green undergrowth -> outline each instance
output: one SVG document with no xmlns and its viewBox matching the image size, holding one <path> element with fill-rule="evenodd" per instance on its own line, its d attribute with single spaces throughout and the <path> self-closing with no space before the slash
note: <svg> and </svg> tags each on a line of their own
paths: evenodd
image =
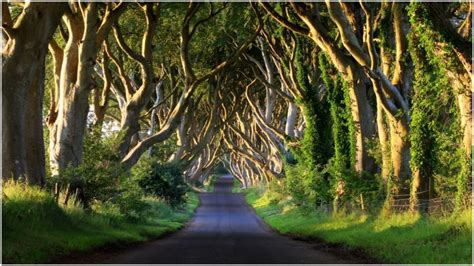
<svg viewBox="0 0 474 266">
<path fill-rule="evenodd" d="M 233 180 L 233 184 L 232 193 L 241 193 L 245 191 L 242 187 L 242 183 L 236 178 L 234 176 Z"/>
<path fill-rule="evenodd" d="M 76 205 L 61 206 L 56 203 L 50 193 L 38 188 L 16 184 L 3 187 L 2 215 L 3 235 L 3 244 L 2 257 L 3 263 L 45 263 L 65 256 L 73 251 L 83 251 L 111 244 L 123 244 L 148 240 L 178 230 L 192 215 L 198 204 L 198 196 L 192 192 L 187 194 L 187 203 L 179 208 L 174 209 L 162 201 L 155 198 L 146 198 L 145 202 L 149 204 L 149 212 L 146 219 L 132 222 L 114 214 L 113 210 L 105 210 L 87 211 Z"/>
<path fill-rule="evenodd" d="M 330 216 L 320 212 L 306 210 L 293 204 L 290 200 L 276 200 L 271 194 L 260 189 L 252 188 L 246 193 L 246 198 L 250 205 L 254 207 L 258 215 L 263 218 L 266 223 L 281 233 L 307 239 L 321 239 L 329 243 L 334 243 L 364 250 L 367 255 L 381 261 L 388 263 L 455 263 L 472 264 L 472 220 L 472 209 L 466 210 L 454 216 L 441 218 L 420 216 L 409 213 L 393 214 L 389 216 L 372 216 L 364 214 L 338 215 Z"/>
</svg>

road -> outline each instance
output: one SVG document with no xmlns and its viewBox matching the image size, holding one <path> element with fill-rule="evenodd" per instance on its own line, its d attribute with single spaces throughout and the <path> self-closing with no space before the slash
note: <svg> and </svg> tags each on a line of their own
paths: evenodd
<svg viewBox="0 0 474 266">
<path fill-rule="evenodd" d="M 165 238 L 148 243 L 124 252 L 105 262 L 106 263 L 201 263 L 205 264 L 218 263 L 281 263 L 285 264 L 296 263 L 349 263 L 349 261 L 340 258 L 332 254 L 314 249 L 308 244 L 285 237 L 271 231 L 246 203 L 243 195 L 231 193 L 233 178 L 224 176 L 216 181 L 214 193 L 200 193 L 201 206 L 197 209 L 195 216 L 184 229 Z"/>
</svg>

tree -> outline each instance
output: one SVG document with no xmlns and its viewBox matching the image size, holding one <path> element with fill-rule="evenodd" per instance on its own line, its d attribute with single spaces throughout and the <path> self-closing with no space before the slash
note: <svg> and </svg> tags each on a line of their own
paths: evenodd
<svg viewBox="0 0 474 266">
<path fill-rule="evenodd" d="M 9 18 L 9 12 L 7 3 L 2 3 L 2 11 L 4 20 L 2 24 L 2 29 L 8 40 L 2 53 L 2 75 L 3 79 L 2 102 L 2 128 L 3 132 L 2 141 L 2 178 L 25 179 L 28 183 L 43 185 L 45 176 L 45 169 L 44 148 L 42 124 L 42 100 L 44 89 L 44 64 L 49 42 L 59 22 L 61 16 L 67 7 L 67 3 L 58 3 L 52 4 L 27 2 L 24 6 L 20 15 L 14 23 Z M 44 30 L 39 31 L 38 27 Z"/>
<path fill-rule="evenodd" d="M 87 124 L 87 116 L 89 108 L 88 97 L 95 85 L 92 77 L 98 52 L 112 26 L 126 8 L 126 3 L 117 4 L 113 3 L 104 4 L 96 3 L 78 3 L 74 2 L 64 17 L 64 22 L 68 28 L 67 42 L 64 48 L 60 79 L 59 83 L 58 114 L 50 134 L 54 148 L 50 148 L 50 159 L 53 174 L 57 174 L 68 167 L 79 165 L 82 159 L 84 134 Z M 103 17 L 99 18 L 99 10 L 101 5 L 105 5 Z"/>
</svg>

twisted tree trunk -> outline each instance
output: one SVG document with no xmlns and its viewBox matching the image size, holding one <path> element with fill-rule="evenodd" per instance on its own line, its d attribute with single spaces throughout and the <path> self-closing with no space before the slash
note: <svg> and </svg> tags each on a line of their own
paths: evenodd
<svg viewBox="0 0 474 266">
<path fill-rule="evenodd" d="M 82 161 L 84 136 L 87 125 L 87 116 L 89 109 L 88 99 L 90 92 L 94 86 L 94 82 L 92 76 L 96 62 L 97 53 L 109 31 L 111 27 L 118 19 L 121 14 L 125 9 L 125 4 L 121 3 L 112 8 L 113 4 L 108 4 L 102 19 L 103 20 L 99 20 L 98 9 L 98 3 L 88 3 L 82 9 L 84 14 L 82 18 L 79 14 L 73 14 L 67 17 L 66 21 L 70 35 L 66 48 L 61 76 L 61 85 L 59 103 L 59 112 L 57 122 L 56 142 L 52 162 L 52 173 L 56 174 L 71 166 L 77 166 Z"/>
<path fill-rule="evenodd" d="M 42 134 L 42 102 L 44 75 L 44 64 L 49 42 L 60 20 L 61 16 L 67 7 L 67 3 L 35 3 L 31 2 L 26 4 L 19 18 L 14 26 L 4 25 L 3 27 L 9 39 L 2 54 L 2 76 L 3 80 L 2 97 L 2 131 L 2 178 L 26 178 L 30 184 L 40 184 L 44 183 L 44 157 L 34 157 L 44 151 L 44 143 L 38 140 Z M 38 135 L 25 135 L 26 130 L 34 130 Z M 28 110 L 28 120 L 24 119 Z M 26 109 L 27 104 L 31 106 Z M 32 150 L 32 154 L 27 154 Z"/>
</svg>

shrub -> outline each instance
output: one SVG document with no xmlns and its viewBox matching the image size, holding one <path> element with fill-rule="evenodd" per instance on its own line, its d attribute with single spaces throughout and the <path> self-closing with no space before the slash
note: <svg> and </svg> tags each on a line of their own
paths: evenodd
<svg viewBox="0 0 474 266">
<path fill-rule="evenodd" d="M 286 192 L 293 197 L 294 201 L 297 205 L 304 205 L 309 207 L 313 207 L 316 205 L 324 205 L 329 203 L 331 199 L 329 183 L 327 180 L 329 179 L 329 174 L 326 169 L 318 166 L 311 168 L 305 164 L 300 162 L 294 165 L 286 164 L 285 173 L 286 177 L 284 180 L 284 184 Z"/>
<path fill-rule="evenodd" d="M 92 132 L 86 136 L 84 144 L 84 155 L 83 162 L 77 167 L 72 167 L 65 170 L 60 175 L 49 178 L 48 184 L 51 189 L 57 182 L 63 191 L 69 186 L 69 192 L 74 194 L 79 188 L 77 197 L 87 208 L 92 201 L 100 201 L 104 202 L 117 195 L 120 191 L 120 177 L 125 175 L 120 166 L 120 159 L 116 152 L 116 138 L 113 136 L 106 138 L 101 138 L 99 133 Z"/>
<path fill-rule="evenodd" d="M 307 169 L 298 164 L 294 165 L 290 165 L 288 164 L 285 169 L 286 179 L 285 177 L 284 183 L 286 192 L 294 199 L 295 203 L 299 205 L 307 200 L 306 189 L 304 183 L 301 181 L 306 179 L 309 174 L 309 169 Z"/>
<path fill-rule="evenodd" d="M 185 180 L 181 166 L 176 163 L 161 163 L 151 158 L 142 158 L 136 167 L 134 167 L 133 172 L 134 178 L 138 181 L 138 185 L 142 188 L 145 194 L 157 197 L 162 199 L 173 207 L 180 205 L 186 202 L 186 194 L 189 190 L 189 187 Z"/>
<path fill-rule="evenodd" d="M 143 221 L 150 210 L 150 206 L 144 200 L 144 195 L 143 190 L 139 187 L 137 183 L 132 181 L 126 181 L 122 183 L 121 188 L 116 195 L 105 202 L 109 207 L 117 208 L 118 212 L 122 214 L 124 218 L 130 221 Z"/>
<path fill-rule="evenodd" d="M 69 192 L 84 204 L 85 207 L 113 220 L 121 220 L 136 221 L 143 220 L 150 207 L 143 200 L 144 193 L 136 181 L 130 179 L 130 175 L 121 169 L 120 164 L 120 159 L 116 151 L 118 136 L 111 136 L 102 138 L 99 132 L 93 131 L 86 136 L 84 147 L 84 155 L 83 162 L 80 166 L 66 169 L 61 175 L 50 178 L 49 185 L 52 188 L 54 183 L 58 183 L 64 193 L 67 186 L 69 186 Z"/>
</svg>

